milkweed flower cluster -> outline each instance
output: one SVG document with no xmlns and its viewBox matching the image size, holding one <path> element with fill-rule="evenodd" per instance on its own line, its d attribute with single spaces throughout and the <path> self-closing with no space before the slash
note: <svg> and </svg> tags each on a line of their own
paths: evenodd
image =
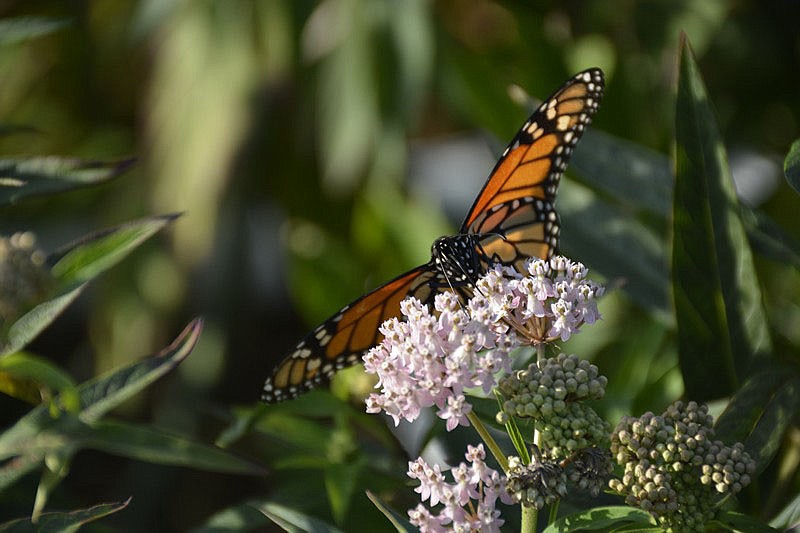
<svg viewBox="0 0 800 533">
<path fill-rule="evenodd" d="M 463 462 L 450 470 L 454 483 L 448 483 L 438 464 L 430 467 L 421 457 L 409 463 L 408 476 L 421 484 L 414 490 L 419 493 L 423 502 L 427 500 L 431 507 L 441 506 L 440 510 L 434 513 L 421 503 L 408 512 L 411 523 L 423 532 L 458 531 L 474 531 L 499 532 L 504 522 L 496 505 L 498 500 L 507 504 L 514 503 L 505 488 L 506 478 L 498 472 L 486 465 L 483 445 L 469 446 L 465 456 L 469 464 Z"/>
<path fill-rule="evenodd" d="M 367 412 L 374 413 L 384 411 L 391 416 L 397 425 L 401 419 L 414 421 L 422 409 L 433 406 L 438 407 L 437 415 L 446 420 L 447 429 L 451 430 L 460 425 L 469 425 L 467 414 L 472 410 L 463 392 L 466 388 L 480 387 L 487 395 L 495 385 L 495 374 L 502 370 L 510 371 L 509 350 L 514 347 L 513 335 L 495 331 L 492 322 L 469 317 L 472 301 L 466 311 L 462 309 L 457 296 L 449 291 L 435 297 L 435 314 L 413 297 L 401 302 L 401 311 L 406 320 L 402 322 L 396 318 L 387 321 L 379 328 L 385 340 L 364 355 L 365 371 L 378 375 L 381 393 L 373 393 L 367 400 Z"/>
<path fill-rule="evenodd" d="M 596 301 L 604 292 L 603 287 L 586 278 L 588 271 L 582 263 L 572 261 L 562 256 L 555 256 L 549 259 L 535 259 L 528 261 L 522 274 L 509 267 L 497 265 L 476 283 L 476 292 L 487 299 L 491 313 L 501 318 L 531 344 L 547 343 L 558 339 L 565 341 L 578 332 L 582 324 L 592 324 L 600 318 Z"/>
<path fill-rule="evenodd" d="M 394 318 L 383 323 L 380 330 L 384 337 L 383 341 L 364 355 L 365 370 L 378 376 L 381 392 L 371 394 L 367 400 L 367 412 L 374 413 L 385 411 L 398 424 L 401 419 L 413 422 L 424 408 L 436 406 L 438 416 L 446 420 L 448 430 L 468 423 L 467 416 L 472 409 L 464 394 L 464 389 L 481 388 L 487 395 L 496 384 L 496 375 L 501 371 L 510 372 L 509 351 L 523 344 L 539 344 L 559 339 L 566 340 L 584 324 L 590 324 L 599 319 L 596 302 L 604 289 L 586 278 L 587 270 L 583 265 L 560 256 L 547 259 L 538 259 L 526 261 L 525 276 L 508 267 L 496 265 L 475 283 L 474 295 L 463 308 L 454 292 L 447 291 L 435 296 L 434 311 L 412 297 L 401 302 L 402 320 Z"/>
</svg>

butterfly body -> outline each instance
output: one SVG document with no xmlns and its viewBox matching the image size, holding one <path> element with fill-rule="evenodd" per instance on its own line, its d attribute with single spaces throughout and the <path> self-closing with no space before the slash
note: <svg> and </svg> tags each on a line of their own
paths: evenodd
<svg viewBox="0 0 800 533">
<path fill-rule="evenodd" d="M 513 266 L 519 270 L 526 259 L 533 257 L 548 258 L 558 249 L 559 221 L 554 205 L 558 186 L 572 151 L 598 107 L 604 84 L 602 71 L 592 68 L 577 74 L 540 105 L 518 132 L 501 156 L 468 213 L 458 235 L 438 238 L 433 244 L 431 261 L 399 276 L 346 306 L 307 335 L 274 370 L 263 389 L 262 402 L 273 403 L 290 399 L 329 380 L 337 371 L 360 361 L 361 354 L 382 339 L 378 329 L 385 319 L 400 316 L 400 301 L 407 297 L 415 297 L 424 303 L 431 305 L 436 294 L 445 290 L 454 290 L 463 298 L 469 297 L 474 281 L 495 262 Z"/>
</svg>

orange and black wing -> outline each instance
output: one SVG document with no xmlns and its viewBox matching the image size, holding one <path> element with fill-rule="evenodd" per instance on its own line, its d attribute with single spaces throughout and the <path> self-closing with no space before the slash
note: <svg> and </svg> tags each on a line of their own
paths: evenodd
<svg viewBox="0 0 800 533">
<path fill-rule="evenodd" d="M 554 205 L 558 185 L 574 148 L 597 109 L 603 92 L 604 78 L 601 69 L 593 68 L 577 74 L 540 105 L 522 127 L 503 153 L 478 196 L 463 223 L 461 233 L 480 234 L 482 250 L 494 261 L 519 267 L 529 257 L 547 258 L 553 254 L 558 244 L 559 224 Z"/>
<path fill-rule="evenodd" d="M 380 342 L 383 338 L 377 328 L 386 320 L 400 315 L 400 303 L 405 297 L 413 296 L 425 303 L 431 302 L 436 291 L 435 287 L 442 285 L 438 269 L 430 262 L 400 276 L 358 299 L 342 309 L 315 329 L 299 342 L 293 351 L 274 369 L 272 375 L 265 383 L 261 401 L 272 403 L 290 399 L 329 381 L 337 371 L 360 362 L 362 353 Z"/>
</svg>

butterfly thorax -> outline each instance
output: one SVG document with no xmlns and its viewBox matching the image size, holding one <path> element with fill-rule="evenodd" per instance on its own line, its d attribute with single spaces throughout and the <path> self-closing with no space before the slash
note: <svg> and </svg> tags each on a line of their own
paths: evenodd
<svg viewBox="0 0 800 533">
<path fill-rule="evenodd" d="M 459 235 L 439 237 L 432 245 L 432 259 L 438 269 L 451 285 L 470 285 L 485 272 L 481 260 L 480 236 L 473 234 L 457 234 Z"/>
</svg>

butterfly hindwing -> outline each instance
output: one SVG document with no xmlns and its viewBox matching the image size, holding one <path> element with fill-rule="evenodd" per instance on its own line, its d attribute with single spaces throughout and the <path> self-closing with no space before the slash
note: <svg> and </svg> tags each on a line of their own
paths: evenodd
<svg viewBox="0 0 800 533">
<path fill-rule="evenodd" d="M 272 403 L 289 399 L 329 381 L 337 371 L 359 362 L 361 354 L 372 346 L 378 344 L 382 338 L 377 328 L 386 320 L 400 315 L 400 303 L 405 297 L 413 296 L 425 303 L 432 301 L 435 288 L 443 283 L 435 281 L 440 275 L 434 264 L 430 263 L 407 272 L 356 300 L 324 322 L 300 341 L 293 351 L 274 369 L 271 377 L 267 379 L 262 394 L 262 401 Z"/>
</svg>

